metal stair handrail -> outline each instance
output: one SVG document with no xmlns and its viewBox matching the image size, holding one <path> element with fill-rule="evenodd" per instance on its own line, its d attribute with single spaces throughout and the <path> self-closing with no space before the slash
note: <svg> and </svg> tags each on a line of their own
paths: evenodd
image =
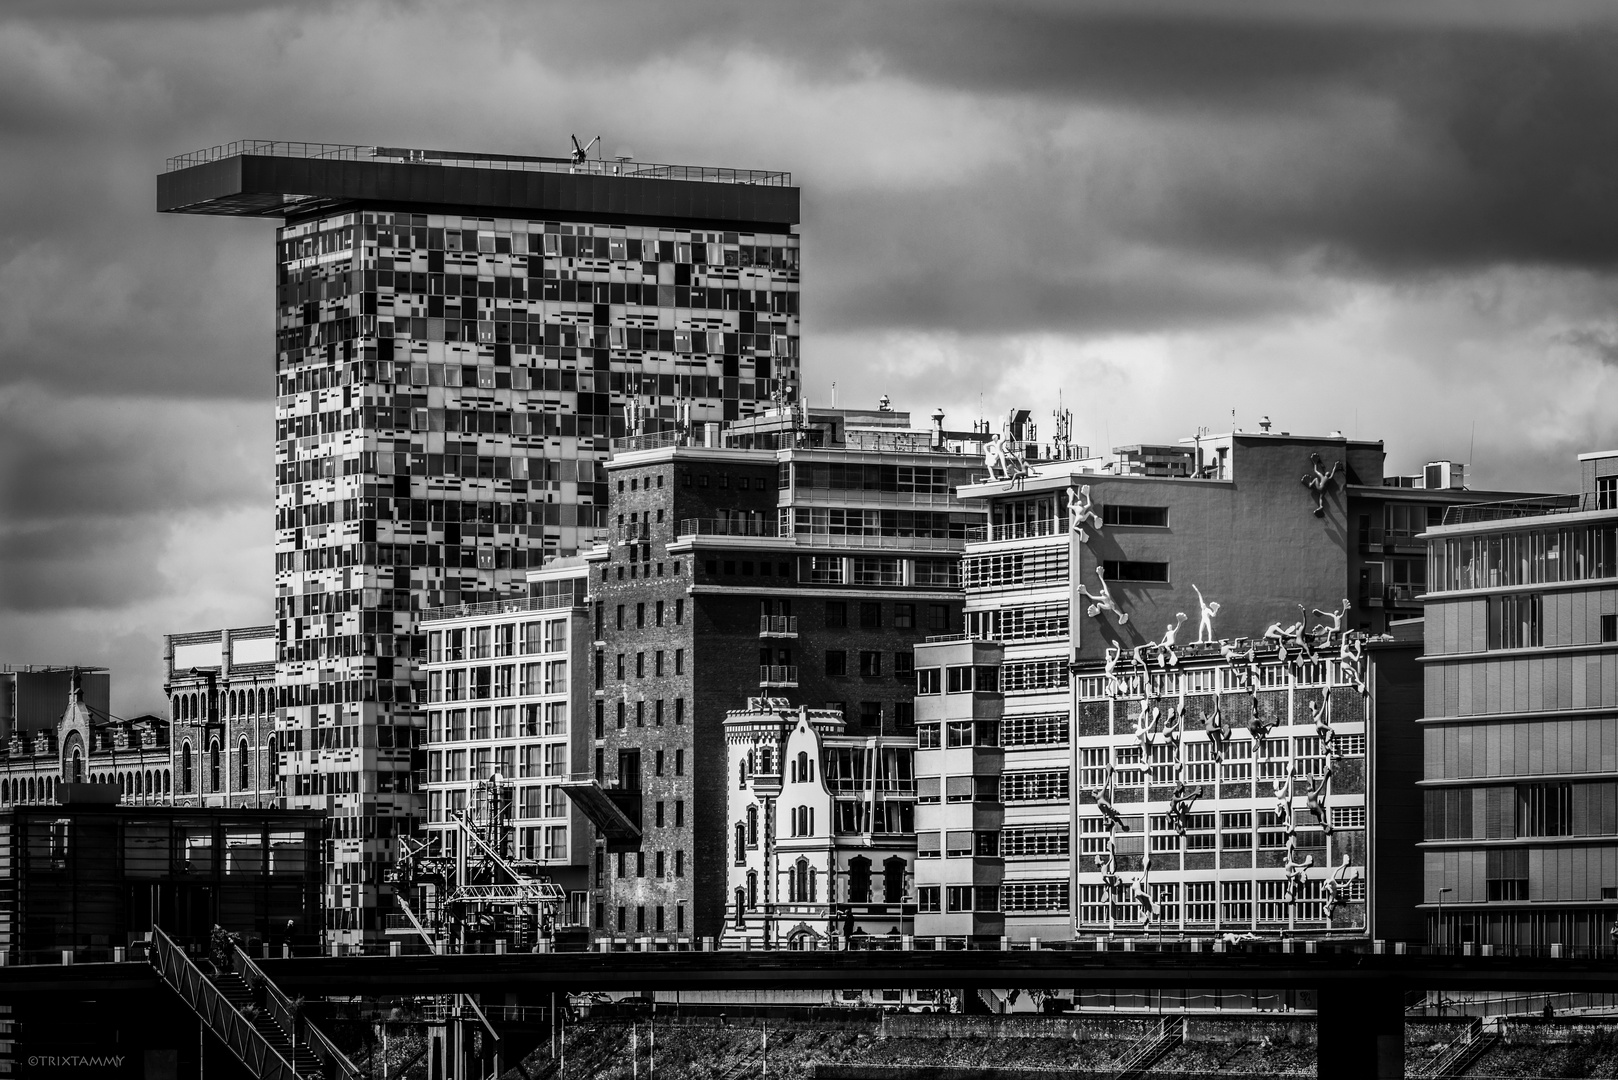
<svg viewBox="0 0 1618 1080">
<path fill-rule="evenodd" d="M 149 962 L 159 975 L 247 1067 L 260 1080 L 302 1080 L 293 1065 L 286 1060 L 253 1024 L 226 999 L 220 990 L 162 930 L 154 927 L 147 954 Z"/>
<path fill-rule="evenodd" d="M 1181 1019 L 1165 1016 L 1160 1019 L 1155 1030 L 1149 1030 L 1127 1048 L 1118 1062 L 1117 1078 L 1129 1077 L 1145 1065 L 1172 1039 L 1175 1043 L 1179 1042 Z"/>
<path fill-rule="evenodd" d="M 321 1062 L 327 1075 L 335 1074 L 354 1080 L 362 1080 L 363 1074 L 316 1025 L 300 1017 L 292 1001 L 276 986 L 239 945 L 234 945 L 233 970 L 250 986 L 262 986 L 266 1001 L 276 1021 L 288 1035 L 296 1052 L 300 1019 L 307 1046 Z"/>
<path fill-rule="evenodd" d="M 1443 1045 L 1443 1049 L 1422 1072 L 1423 1077 L 1441 1077 L 1455 1067 L 1455 1063 L 1459 1058 L 1484 1031 L 1484 1017 L 1472 1017 L 1459 1034 Z"/>
</svg>

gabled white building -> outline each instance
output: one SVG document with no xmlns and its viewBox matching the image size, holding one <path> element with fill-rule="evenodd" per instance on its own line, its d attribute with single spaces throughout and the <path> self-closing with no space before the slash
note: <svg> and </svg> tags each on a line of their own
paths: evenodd
<svg viewBox="0 0 1618 1080">
<path fill-rule="evenodd" d="M 909 935 L 914 915 L 914 737 L 845 734 L 841 712 L 790 707 L 785 700 L 753 698 L 746 709 L 727 713 L 726 739 L 730 777 L 728 887 L 724 940 L 796 948 L 826 947 L 829 940 Z"/>
</svg>

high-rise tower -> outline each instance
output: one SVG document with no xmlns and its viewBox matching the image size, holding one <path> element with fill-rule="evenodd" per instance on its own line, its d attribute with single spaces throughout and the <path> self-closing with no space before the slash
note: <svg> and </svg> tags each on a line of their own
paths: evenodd
<svg viewBox="0 0 1618 1080">
<path fill-rule="evenodd" d="M 575 554 L 605 522 L 607 441 L 625 433 L 625 405 L 640 429 L 747 417 L 777 389 L 795 398 L 798 384 L 798 192 L 786 173 L 321 144 L 242 142 L 172 159 L 156 181 L 159 212 L 280 217 L 275 256 L 277 743 L 279 793 L 287 805 L 329 808 L 328 905 L 332 940 L 352 940 L 378 928 L 378 901 L 397 838 L 421 820 L 417 760 L 425 686 L 415 667 L 424 650 L 418 610 L 522 595 L 526 568 L 549 555 Z"/>
</svg>

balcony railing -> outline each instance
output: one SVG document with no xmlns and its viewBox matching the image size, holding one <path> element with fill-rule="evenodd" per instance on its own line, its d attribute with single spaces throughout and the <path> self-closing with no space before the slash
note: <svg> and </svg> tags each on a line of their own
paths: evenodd
<svg viewBox="0 0 1618 1080">
<path fill-rule="evenodd" d="M 968 542 L 993 542 L 1033 538 L 1056 535 L 1065 531 L 1065 519 L 1052 518 L 1027 522 L 988 525 L 969 527 L 967 534 Z"/>
<path fill-rule="evenodd" d="M 1426 585 L 1406 584 L 1394 584 L 1387 586 L 1386 599 L 1388 603 L 1404 606 L 1412 606 L 1417 604 L 1417 597 L 1428 591 Z"/>
<path fill-rule="evenodd" d="M 798 686 L 798 667 L 794 665 L 761 665 L 760 674 L 760 686 Z"/>
<path fill-rule="evenodd" d="M 760 636 L 785 636 L 796 637 L 798 633 L 798 618 L 794 616 L 760 616 Z"/>
<path fill-rule="evenodd" d="M 740 518 L 702 519 L 682 519 L 679 525 L 678 535 L 682 537 L 704 535 L 752 537 L 776 537 L 778 533 L 776 524 L 773 520 Z"/>
<path fill-rule="evenodd" d="M 650 522 L 633 522 L 617 526 L 617 539 L 620 543 L 643 542 L 650 540 Z"/>
</svg>

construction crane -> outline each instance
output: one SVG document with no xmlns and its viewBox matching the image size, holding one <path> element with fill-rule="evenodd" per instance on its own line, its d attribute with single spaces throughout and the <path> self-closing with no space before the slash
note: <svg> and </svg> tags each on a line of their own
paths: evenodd
<svg viewBox="0 0 1618 1080">
<path fill-rule="evenodd" d="M 447 819 L 455 825 L 452 853 L 434 852 L 426 841 L 401 838 L 399 861 L 387 878 L 395 884 L 400 909 L 410 924 L 436 952 L 471 943 L 505 941 L 510 948 L 527 952 L 552 939 L 566 892 L 552 880 L 526 872 L 513 863 L 513 785 L 495 773 L 478 785 L 477 797 L 469 810 L 450 810 Z M 427 895 L 420 911 L 411 906 L 420 889 Z"/>
</svg>

